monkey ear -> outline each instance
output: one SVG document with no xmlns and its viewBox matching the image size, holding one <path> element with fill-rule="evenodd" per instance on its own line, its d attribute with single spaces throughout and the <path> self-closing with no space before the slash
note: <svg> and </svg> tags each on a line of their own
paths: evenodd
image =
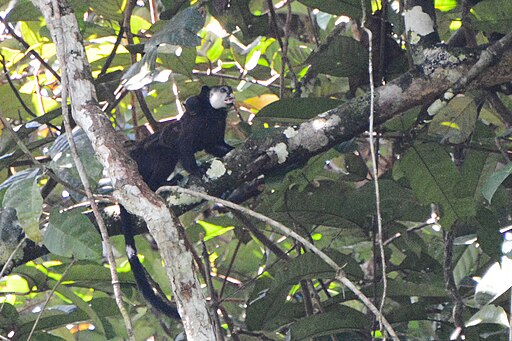
<svg viewBox="0 0 512 341">
<path fill-rule="evenodd" d="M 210 87 L 206 85 L 202 86 L 200 95 L 203 96 L 207 96 L 210 90 Z"/>
</svg>

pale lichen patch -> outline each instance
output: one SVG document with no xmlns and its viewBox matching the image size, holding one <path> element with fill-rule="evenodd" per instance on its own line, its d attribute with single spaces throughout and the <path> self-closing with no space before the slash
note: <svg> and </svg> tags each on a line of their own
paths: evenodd
<svg viewBox="0 0 512 341">
<path fill-rule="evenodd" d="M 289 139 L 297 135 L 298 132 L 293 127 L 289 127 L 285 129 L 283 133 Z"/>
<path fill-rule="evenodd" d="M 227 171 L 225 167 L 224 163 L 217 159 L 215 159 L 211 162 L 210 166 L 206 172 L 207 177 L 212 180 L 215 180 L 223 176 Z"/>
<path fill-rule="evenodd" d="M 276 155 L 278 160 L 278 164 L 281 164 L 285 162 L 289 154 L 287 148 L 286 144 L 282 142 L 280 142 L 275 146 L 268 149 L 267 153 L 269 156 Z"/>
</svg>

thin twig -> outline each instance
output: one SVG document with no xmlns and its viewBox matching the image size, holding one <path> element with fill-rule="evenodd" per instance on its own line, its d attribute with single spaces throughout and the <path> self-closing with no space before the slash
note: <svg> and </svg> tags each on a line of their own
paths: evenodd
<svg viewBox="0 0 512 341">
<path fill-rule="evenodd" d="M 361 3 L 363 13 L 362 26 L 368 36 L 368 48 L 369 58 L 368 71 L 370 86 L 370 106 L 369 129 L 369 139 L 372 167 L 372 175 L 375 191 L 376 216 L 377 220 L 377 240 L 381 261 L 381 265 L 383 289 L 379 309 L 381 319 L 386 297 L 387 289 L 386 261 L 383 237 L 382 218 L 380 204 L 380 193 L 378 173 L 377 153 L 375 149 L 375 136 L 374 132 L 375 110 L 375 87 L 373 77 L 373 67 L 372 58 L 373 54 L 372 45 L 372 32 L 364 26 L 366 18 L 366 10 L 364 0 L 362 0 Z M 382 321 L 379 320 L 380 329 L 382 330 Z"/>
<path fill-rule="evenodd" d="M 29 158 L 33 165 L 37 167 L 47 174 L 51 178 L 58 183 L 62 184 L 66 188 L 74 191 L 79 194 L 86 195 L 85 191 L 60 178 L 49 168 L 34 157 L 28 148 L 18 136 L 10 124 L 9 121 L 4 118 L 0 112 L 0 121 L 8 132 L 9 132 L 22 152 Z"/>
<path fill-rule="evenodd" d="M 454 306 L 453 315 L 455 330 L 452 334 L 452 338 L 449 340 L 465 340 L 464 331 L 464 320 L 462 315 L 463 313 L 464 304 L 457 287 L 455 281 L 453 274 L 453 266 L 452 262 L 453 256 L 454 229 L 457 227 L 457 223 L 453 226 L 452 231 L 444 232 L 444 256 L 443 269 L 446 286 L 452 297 Z"/>
<path fill-rule="evenodd" d="M 110 66 L 116 55 L 117 50 L 122 41 L 122 40 L 124 33 L 124 28 L 126 28 L 122 25 L 120 25 L 120 29 L 115 42 L 112 50 L 105 62 L 100 72 L 97 77 L 97 79 L 98 79 L 105 74 Z"/>
<path fill-rule="evenodd" d="M 232 256 L 226 272 L 224 276 L 223 282 L 221 288 L 219 295 L 218 294 L 219 299 L 222 299 L 225 288 L 229 278 L 237 255 L 240 249 L 242 242 L 243 241 L 239 240 L 238 241 Z M 208 276 L 207 277 L 208 279 L 210 272 L 207 272 Z M 203 260 L 206 261 L 206 260 L 207 259 Z"/>
<path fill-rule="evenodd" d="M 5 77 L 6 77 L 7 81 L 13 92 L 15 96 L 26 112 L 31 116 L 35 118 L 38 116 L 25 104 L 25 103 L 21 97 L 21 96 L 16 88 L 13 83 L 6 66 L 5 59 L 4 55 L 1 52 L 0 54 L 2 61 L 1 61 Z"/>
<path fill-rule="evenodd" d="M 342 268 L 331 258 L 313 244 L 291 229 L 276 221 L 259 213 L 234 203 L 211 196 L 201 192 L 175 186 L 163 186 L 157 190 L 157 193 L 168 191 L 175 192 L 180 192 L 207 200 L 212 201 L 232 209 L 236 210 L 253 217 L 263 222 L 276 228 L 286 235 L 294 239 L 305 246 L 312 252 L 319 256 L 319 257 L 336 271 L 336 279 L 346 286 L 349 290 L 353 292 L 364 305 L 378 318 L 382 320 L 382 324 L 393 340 L 399 341 L 399 338 L 391 325 L 387 320 L 379 311 L 369 298 L 360 291 L 346 276 Z"/>
<path fill-rule="evenodd" d="M 79 157 L 75 142 L 73 139 L 68 110 L 67 109 L 67 99 L 68 87 L 66 58 L 67 54 L 63 40 L 63 28 L 60 15 L 60 9 L 58 0 L 52 0 L 53 9 L 58 21 L 55 25 L 56 31 L 55 42 L 59 56 L 62 71 L 61 82 L 62 91 L 61 95 L 62 101 L 63 120 L 66 131 L 66 135 L 73 159 L 80 178 L 84 187 L 101 234 L 110 269 L 114 294 L 119 310 L 123 318 L 129 339 L 135 341 L 135 338 L 131 321 L 123 303 L 121 290 L 119 280 L 116 269 L 117 269 L 116 262 L 105 223 L 93 195 L 89 181 L 84 166 Z"/>
<path fill-rule="evenodd" d="M 20 249 L 27 239 L 26 235 L 25 237 L 22 238 L 16 247 L 11 253 L 5 262 L 5 263 L 0 272 L 0 278 L 2 278 L 7 269 L 7 268 L 12 260 L 16 254 L 16 252 Z"/>
<path fill-rule="evenodd" d="M 35 331 L 37 325 L 50 300 L 53 296 L 56 290 L 59 286 L 64 280 L 67 273 L 72 266 L 76 263 L 76 259 L 73 259 L 63 272 L 62 275 L 53 288 L 47 297 L 36 318 L 32 326 L 32 328 L 27 338 L 27 341 L 31 340 L 32 337 Z"/>
<path fill-rule="evenodd" d="M 277 85 L 273 84 L 273 83 L 276 78 L 275 76 L 272 77 L 267 80 L 258 80 L 253 78 L 247 77 L 242 77 L 225 74 L 220 73 L 204 72 L 206 71 L 193 70 L 192 73 L 196 75 L 212 77 L 216 77 L 224 79 L 236 80 L 238 81 L 242 80 L 248 83 L 251 83 L 261 85 L 266 87 L 270 87 L 278 89 L 280 87 Z"/>
<path fill-rule="evenodd" d="M 212 304 L 211 315 L 214 321 L 214 331 L 216 335 L 216 341 L 224 341 L 224 336 L 221 327 L 220 319 L 217 310 L 219 303 L 219 299 L 214 288 L 212 281 L 211 275 L 210 260 L 208 251 L 204 239 L 202 241 L 202 246 L 203 250 L 202 253 L 204 268 L 206 275 L 206 283 L 211 299 Z"/>
</svg>

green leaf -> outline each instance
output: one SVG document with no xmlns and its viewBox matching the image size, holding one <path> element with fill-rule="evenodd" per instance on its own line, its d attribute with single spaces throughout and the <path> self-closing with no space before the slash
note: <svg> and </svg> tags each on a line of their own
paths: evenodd
<svg viewBox="0 0 512 341">
<path fill-rule="evenodd" d="M 443 140 L 447 140 L 451 143 L 457 144 L 465 142 L 473 132 L 477 117 L 477 108 L 475 102 L 471 97 L 464 96 L 460 96 L 453 99 L 435 115 L 429 127 L 429 134 L 437 134 L 443 136 Z"/>
<path fill-rule="evenodd" d="M 354 18 L 360 18 L 362 13 L 361 0 L 300 0 L 298 1 L 309 7 L 318 9 L 324 12 L 337 15 L 345 15 Z M 366 7 L 367 11 L 371 9 L 370 3 L 366 0 Z"/>
<path fill-rule="evenodd" d="M 271 103 L 260 110 L 256 117 L 259 119 L 268 117 L 294 119 L 304 120 L 312 118 L 319 114 L 327 111 L 341 105 L 344 101 L 325 98 L 315 98 L 310 97 L 306 98 L 286 98 Z"/>
<path fill-rule="evenodd" d="M 91 308 L 88 302 L 86 302 L 65 285 L 61 284 L 56 288 L 58 292 L 68 299 L 80 309 L 86 313 L 92 321 L 100 334 L 105 335 L 105 329 L 102 321 L 99 317 L 97 313 Z M 58 282 L 54 280 L 49 279 L 49 283 L 48 283 L 51 287 L 55 287 Z"/>
<path fill-rule="evenodd" d="M 190 7 L 181 11 L 168 21 L 166 22 L 160 22 L 157 24 L 165 23 L 165 25 L 155 33 L 151 39 L 146 43 L 145 50 L 146 52 L 153 47 L 165 44 L 173 45 L 194 47 L 200 44 L 201 40 L 197 34 L 197 33 L 203 26 L 205 22 L 204 18 L 196 7 Z"/>
<path fill-rule="evenodd" d="M 289 329 L 287 335 L 287 340 L 311 340 L 309 339 L 327 335 L 332 335 L 346 331 L 351 331 L 355 329 L 366 329 L 371 322 L 370 318 L 366 315 L 355 309 L 344 306 L 337 306 L 328 312 L 307 317 L 299 320 L 292 324 Z M 349 339 L 354 340 L 357 334 L 355 334 Z"/>
<path fill-rule="evenodd" d="M 476 325 L 484 323 L 488 323 L 497 324 L 509 329 L 509 324 L 507 312 L 503 308 L 499 306 L 491 305 L 487 305 L 483 307 L 468 320 L 465 324 L 466 327 L 476 326 Z"/>
<path fill-rule="evenodd" d="M 494 260 L 498 260 L 501 253 L 501 247 L 503 243 L 503 238 L 500 232 L 500 226 L 497 218 L 495 213 L 486 208 L 482 208 L 478 210 L 476 218 L 479 224 L 477 232 L 478 241 L 483 251 L 488 255 Z"/>
<path fill-rule="evenodd" d="M 455 284 L 458 286 L 462 279 L 475 273 L 478 267 L 480 259 L 481 252 L 473 243 L 467 246 L 455 265 L 453 272 Z"/>
<path fill-rule="evenodd" d="M 316 255 L 312 253 L 306 253 L 283 264 L 274 269 L 275 275 L 272 281 L 267 278 L 263 278 L 259 280 L 251 296 L 247 310 L 247 323 L 250 330 L 275 330 L 284 322 L 280 315 L 285 309 L 285 301 L 291 287 L 304 279 L 323 278 L 333 278 L 335 274 L 334 270 Z M 361 278 L 362 273 L 357 263 L 351 257 L 335 252 L 329 252 L 328 255 L 332 257 L 345 271 L 349 275 Z"/>
<path fill-rule="evenodd" d="M 100 259 L 102 255 L 102 243 L 99 234 L 93 224 L 80 212 L 76 210 L 61 212 L 56 208 L 51 211 L 49 224 L 44 235 L 44 245 L 53 253 L 67 257 L 73 257 L 79 259 Z"/>
<path fill-rule="evenodd" d="M 54 144 L 50 149 L 49 153 L 52 159 L 49 166 L 58 176 L 77 188 L 82 188 L 82 183 L 75 165 L 66 136 L 62 133 L 57 139 Z M 97 159 L 91 143 L 86 134 L 80 129 L 74 129 L 72 133 L 74 142 L 75 142 L 79 156 L 82 162 L 86 167 L 85 171 L 91 184 L 97 184 L 98 180 L 102 177 L 103 168 L 101 164 Z M 67 190 L 73 195 L 77 194 L 69 189 Z"/>
<path fill-rule="evenodd" d="M 90 0 L 86 2 L 96 13 L 96 14 L 100 15 L 106 19 L 110 19 L 118 22 L 122 22 L 123 18 L 123 12 L 127 1 L 120 1 L 122 0 L 116 1 L 94 0 Z M 75 6 L 72 7 L 75 8 Z"/>
<path fill-rule="evenodd" d="M 312 53 L 305 62 L 311 65 L 310 72 L 317 73 L 322 73 L 334 76 L 346 77 L 366 75 L 368 62 L 368 52 L 359 42 L 350 37 L 344 36 L 336 35 L 325 44 L 319 50 Z"/>
<path fill-rule="evenodd" d="M 435 8 L 443 12 L 446 12 L 451 10 L 457 7 L 457 0 L 435 0 Z"/>
<path fill-rule="evenodd" d="M 466 154 L 464 162 L 462 166 L 461 173 L 463 179 L 464 185 L 458 193 L 464 193 L 464 195 L 472 196 L 475 202 L 482 202 L 484 198 L 482 193 L 482 189 L 485 183 L 494 172 L 500 156 L 496 154 L 474 150 L 468 150 Z"/>
<path fill-rule="evenodd" d="M 34 6 L 30 0 L 21 0 L 16 2 L 14 7 L 9 12 L 5 20 L 9 22 L 26 21 L 38 21 L 42 15 L 40 11 Z"/>
<path fill-rule="evenodd" d="M 36 169 L 25 172 L 22 180 L 14 182 L 7 190 L 4 196 L 2 206 L 5 208 L 12 208 L 16 210 L 18 220 L 26 234 L 28 238 L 39 244 L 43 240 L 42 235 L 39 229 L 39 220 L 42 213 L 42 209 L 43 199 L 40 193 L 38 185 L 39 171 L 40 170 Z"/>
<path fill-rule="evenodd" d="M 204 240 L 206 241 L 215 237 L 220 236 L 234 229 L 234 226 L 227 226 L 227 227 L 214 224 L 211 223 L 203 220 L 200 220 L 196 222 L 203 227 L 204 231 L 206 234 Z"/>
<path fill-rule="evenodd" d="M 488 32 L 498 32 L 506 34 L 512 30 L 512 2 L 508 0 L 485 0 L 480 2 L 472 8 L 471 13 L 474 18 L 471 23 L 476 29 Z"/>
<path fill-rule="evenodd" d="M 286 201 L 273 201 L 273 208 L 267 214 L 287 224 L 293 225 L 295 221 L 316 225 L 320 224 L 340 228 L 350 228 L 357 227 L 364 228 L 371 225 L 375 212 L 375 197 L 373 183 L 368 183 L 355 190 L 350 186 L 344 183 L 329 181 L 319 181 L 302 189 L 297 186 L 285 190 Z M 428 214 L 424 208 L 420 206 L 410 190 L 393 181 L 384 179 L 380 181 L 381 195 L 381 211 L 384 224 L 398 220 L 424 221 L 428 218 Z"/>
<path fill-rule="evenodd" d="M 441 146 L 432 143 L 416 145 L 409 149 L 400 161 L 400 168 L 405 174 L 417 198 L 424 204 L 429 204 L 434 203 L 440 205 L 442 209 L 440 223 L 445 228 L 449 229 L 456 220 L 461 218 L 475 216 L 475 204 L 472 197 L 462 196 L 457 192 L 463 192 L 460 187 L 463 185 L 461 175 L 453 163 L 449 154 Z"/>
<path fill-rule="evenodd" d="M 490 176 L 483 186 L 482 189 L 482 193 L 485 199 L 490 203 L 495 193 L 498 188 L 509 175 L 512 174 L 512 162 Z"/>
<path fill-rule="evenodd" d="M 476 287 L 474 297 L 476 302 L 481 305 L 485 305 L 490 303 L 507 291 L 512 285 L 512 260 L 507 257 L 502 257 L 501 262 L 495 262 L 485 273 Z"/>
</svg>

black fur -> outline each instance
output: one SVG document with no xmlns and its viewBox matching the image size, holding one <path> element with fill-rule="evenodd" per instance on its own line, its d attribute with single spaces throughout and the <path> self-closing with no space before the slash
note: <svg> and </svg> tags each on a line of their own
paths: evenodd
<svg viewBox="0 0 512 341">
<path fill-rule="evenodd" d="M 132 158 L 137 162 L 139 172 L 150 188 L 155 191 L 162 186 L 172 184 L 167 179 L 180 160 L 183 168 L 194 176 L 200 176 L 202 172 L 195 159 L 195 153 L 202 150 L 217 157 L 222 157 L 234 148 L 224 141 L 224 136 L 226 125 L 227 108 L 215 109 L 210 104 L 209 96 L 211 91 L 220 91 L 232 97 L 232 89 L 226 86 L 214 87 L 203 86 L 200 94 L 189 98 L 185 102 L 185 112 L 180 119 L 172 122 L 163 129 L 142 141 L 131 153 Z M 144 297 L 156 308 L 170 317 L 179 319 L 179 315 L 175 306 L 164 297 L 160 296 L 155 293 L 137 256 L 137 251 L 132 230 L 133 218 L 121 205 L 120 210 L 127 255 L 138 286 Z"/>
</svg>

